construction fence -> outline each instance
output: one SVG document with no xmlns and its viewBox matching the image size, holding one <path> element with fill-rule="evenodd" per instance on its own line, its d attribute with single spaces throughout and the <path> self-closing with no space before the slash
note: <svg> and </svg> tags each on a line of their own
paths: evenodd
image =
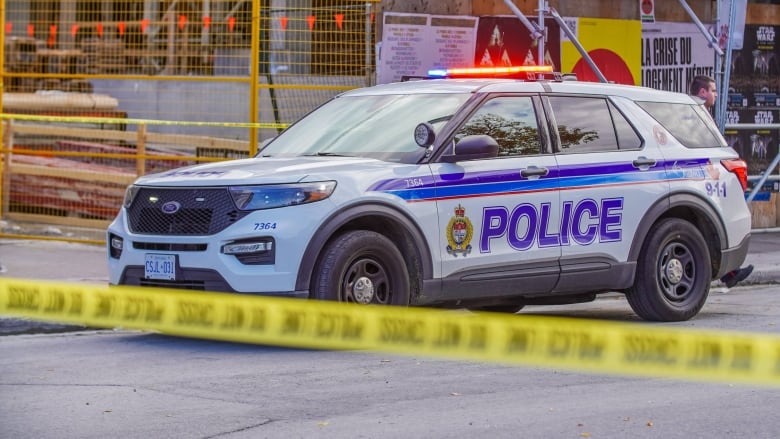
<svg viewBox="0 0 780 439">
<path fill-rule="evenodd" d="M 62 234 L 61 239 L 102 243 L 102 232 L 117 213 L 127 185 L 140 175 L 203 162 L 252 156 L 262 142 L 334 95 L 352 88 L 372 85 L 375 77 L 375 37 L 377 0 L 352 1 L 322 0 L 110 0 L 30 0 L 22 1 L 0 0 L 2 51 L 0 118 L 3 142 L 0 151 L 0 237 L 43 237 L 18 224 L 39 224 L 96 230 L 89 238 Z"/>
</svg>

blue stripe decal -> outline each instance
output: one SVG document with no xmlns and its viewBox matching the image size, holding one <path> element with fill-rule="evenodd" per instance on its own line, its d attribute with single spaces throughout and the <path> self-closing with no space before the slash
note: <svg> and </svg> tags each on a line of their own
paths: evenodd
<svg viewBox="0 0 780 439">
<path fill-rule="evenodd" d="M 703 167 L 710 163 L 709 158 L 678 160 L 659 160 L 652 170 L 640 171 L 630 162 L 622 162 L 567 165 L 551 168 L 549 175 L 531 180 L 520 176 L 520 170 L 483 171 L 470 173 L 456 173 L 416 178 L 415 187 L 409 188 L 409 179 L 391 179 L 378 182 L 367 190 L 378 191 L 397 196 L 407 201 L 433 201 L 439 199 L 493 196 L 531 192 L 538 192 L 554 190 L 560 186 L 565 189 L 574 189 L 599 186 L 658 183 L 680 180 L 705 180 L 706 174 Z"/>
</svg>

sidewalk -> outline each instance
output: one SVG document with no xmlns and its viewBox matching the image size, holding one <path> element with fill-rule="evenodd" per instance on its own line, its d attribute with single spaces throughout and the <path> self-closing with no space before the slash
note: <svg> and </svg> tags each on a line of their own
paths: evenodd
<svg viewBox="0 0 780 439">
<path fill-rule="evenodd" d="M 749 251 L 744 265 L 752 264 L 755 267 L 753 273 L 744 281 L 740 284 L 765 284 L 780 283 L 780 228 L 772 228 L 770 229 L 753 229 L 751 239 Z M 717 285 L 724 286 L 718 282 Z"/>
</svg>

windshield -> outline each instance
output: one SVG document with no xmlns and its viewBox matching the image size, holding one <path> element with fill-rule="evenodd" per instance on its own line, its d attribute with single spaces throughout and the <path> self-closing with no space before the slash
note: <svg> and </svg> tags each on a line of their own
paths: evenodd
<svg viewBox="0 0 780 439">
<path fill-rule="evenodd" d="M 343 96 L 331 100 L 288 128 L 258 153 L 259 157 L 286 157 L 306 155 L 327 155 L 374 158 L 387 161 L 406 162 L 419 159 L 424 150 L 414 142 L 414 129 L 420 122 L 429 122 L 437 133 L 471 95 L 467 94 L 440 94 Z"/>
</svg>

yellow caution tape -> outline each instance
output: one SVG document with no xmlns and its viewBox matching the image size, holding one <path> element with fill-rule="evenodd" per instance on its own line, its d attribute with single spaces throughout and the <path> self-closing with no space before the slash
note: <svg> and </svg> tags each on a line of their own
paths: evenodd
<svg viewBox="0 0 780 439">
<path fill-rule="evenodd" d="M 79 324 L 91 327 L 114 327 L 158 331 L 166 334 L 238 342 L 325 349 L 369 350 L 408 355 L 420 355 L 515 365 L 527 365 L 595 372 L 749 384 L 780 385 L 780 337 L 771 335 L 669 328 L 642 324 L 521 315 L 511 315 L 383 306 L 368 306 L 320 301 L 133 287 L 111 287 L 0 278 L 0 314 Z"/>
<path fill-rule="evenodd" d="M 208 122 L 186 121 L 178 121 L 143 119 L 102 117 L 68 116 L 30 115 L 26 114 L 4 113 L 0 113 L 0 119 L 13 120 L 47 122 L 93 123 L 99 124 L 148 125 L 185 126 L 208 127 L 252 128 L 265 129 L 285 129 L 290 124 L 282 123 L 262 123 L 240 122 Z"/>
</svg>

